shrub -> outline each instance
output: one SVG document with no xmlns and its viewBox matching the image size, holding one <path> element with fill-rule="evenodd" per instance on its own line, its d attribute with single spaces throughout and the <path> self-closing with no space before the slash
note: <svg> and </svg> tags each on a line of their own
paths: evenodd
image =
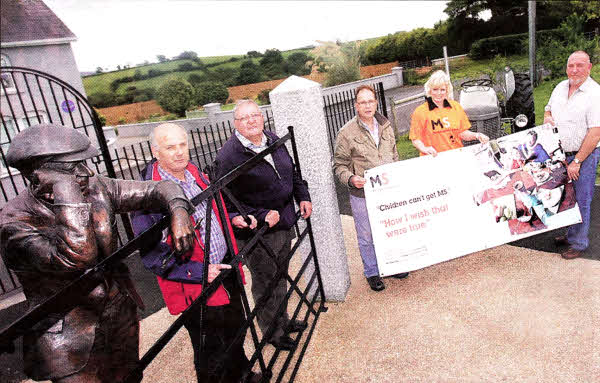
<svg viewBox="0 0 600 383">
<path fill-rule="evenodd" d="M 298 75 L 300 76 L 310 74 L 310 68 L 305 63 L 311 59 L 305 52 L 295 52 L 288 57 L 286 61 L 286 65 L 285 65 L 287 73 L 292 74 Z"/>
<path fill-rule="evenodd" d="M 89 103 L 97 108 L 103 108 L 112 106 L 116 105 L 116 98 L 114 93 L 108 92 L 97 92 L 89 94 L 88 98 Z"/>
<path fill-rule="evenodd" d="M 178 67 L 178 71 L 190 71 L 196 69 L 194 65 L 192 63 L 186 62 L 188 63 L 179 64 Z"/>
<path fill-rule="evenodd" d="M 255 64 L 254 64 L 252 60 L 247 60 L 242 62 L 239 72 L 238 76 L 236 78 L 236 84 L 239 85 L 250 84 L 260 82 L 262 77 L 260 68 Z"/>
<path fill-rule="evenodd" d="M 138 69 L 136 69 L 134 73 L 133 78 L 136 81 L 138 81 L 143 79 L 143 76 L 140 70 Z"/>
<path fill-rule="evenodd" d="M 237 85 L 236 80 L 238 72 L 236 69 L 227 67 L 219 67 L 212 71 L 208 73 L 208 74 L 212 81 L 217 81 L 229 86 Z"/>
<path fill-rule="evenodd" d="M 134 95 L 130 93 L 125 93 L 123 94 L 118 94 L 116 97 L 116 105 L 119 105 L 128 104 L 132 103 L 135 96 L 136 95 Z"/>
<path fill-rule="evenodd" d="M 149 99 L 154 99 L 156 95 L 156 91 L 155 88 L 149 87 L 141 90 L 140 91 L 141 93 L 146 95 L 148 98 Z"/>
<path fill-rule="evenodd" d="M 120 84 L 120 79 L 116 79 L 112 81 L 111 80 L 110 87 L 111 91 L 114 92 L 117 90 Z"/>
<path fill-rule="evenodd" d="M 403 71 L 403 79 L 404 85 L 418 85 L 418 80 L 417 82 L 418 77 L 416 73 L 415 69 L 407 69 Z"/>
<path fill-rule="evenodd" d="M 139 94 L 135 96 L 134 96 L 132 100 L 133 103 L 142 102 L 151 100 L 152 99 L 147 96 L 149 95 L 143 94 Z"/>
<path fill-rule="evenodd" d="M 191 60 L 200 68 L 205 68 L 205 64 L 203 62 L 200 58 L 197 57 Z"/>
<path fill-rule="evenodd" d="M 265 89 L 261 91 L 260 91 L 258 95 L 257 96 L 258 101 L 263 105 L 265 105 L 270 104 L 270 100 L 269 93 L 272 89 Z"/>
<path fill-rule="evenodd" d="M 326 42 L 321 45 L 312 51 L 316 63 L 321 70 L 325 70 L 326 74 L 325 81 L 325 86 L 332 86 L 355 81 L 360 79 L 360 52 L 359 43 L 340 43 Z"/>
<path fill-rule="evenodd" d="M 584 16 L 580 16 L 573 14 L 566 19 L 557 30 L 561 38 L 559 39 L 545 39 L 542 44 L 538 44 L 537 59 L 545 68 L 551 71 L 551 78 L 555 78 L 564 76 L 567 61 L 570 54 L 577 50 L 582 50 L 587 52 L 592 60 L 594 59 L 594 52 L 598 49 L 599 41 L 598 36 L 591 40 L 587 40 L 583 34 Z"/>
<path fill-rule="evenodd" d="M 199 83 L 207 81 L 207 77 L 205 75 L 195 74 L 197 73 L 192 73 L 187 77 L 187 81 L 192 85 L 195 85 Z"/>
<path fill-rule="evenodd" d="M 189 83 L 183 80 L 176 79 L 165 82 L 158 90 L 156 100 L 163 109 L 169 112 L 177 114 L 179 116 L 184 116 L 186 109 L 193 105 L 194 95 L 194 89 Z"/>
<path fill-rule="evenodd" d="M 269 49 L 265 51 L 263 56 L 259 62 L 263 73 L 270 79 L 280 78 L 285 75 L 284 63 L 284 59 L 280 51 L 276 49 Z"/>
<path fill-rule="evenodd" d="M 476 60 L 493 57 L 499 54 L 505 55 L 521 54 L 523 49 L 523 45 L 522 41 L 527 38 L 527 34 L 514 34 L 481 39 L 474 42 L 471 47 L 469 54 L 469 57 Z"/>
<path fill-rule="evenodd" d="M 196 52 L 190 51 L 184 51 L 177 56 L 178 59 L 192 59 L 198 58 L 198 56 Z"/>
<path fill-rule="evenodd" d="M 203 105 L 214 102 L 218 102 L 222 104 L 228 99 L 229 95 L 227 88 L 222 83 L 218 82 L 204 82 L 198 84 L 194 86 L 195 94 L 195 100 L 197 105 Z"/>
<path fill-rule="evenodd" d="M 106 117 L 103 115 L 99 113 L 98 112 L 98 117 L 100 124 L 101 128 L 102 127 L 106 126 Z"/>
<path fill-rule="evenodd" d="M 522 33 L 518 34 L 514 34 L 487 38 L 478 40 L 473 43 L 469 52 L 469 57 L 476 60 L 491 58 L 499 54 L 505 56 L 524 53 L 527 49 L 528 33 Z M 560 39 L 560 33 L 556 30 L 536 31 L 536 38 L 538 42 L 537 46 L 541 47 L 543 41 Z"/>
</svg>

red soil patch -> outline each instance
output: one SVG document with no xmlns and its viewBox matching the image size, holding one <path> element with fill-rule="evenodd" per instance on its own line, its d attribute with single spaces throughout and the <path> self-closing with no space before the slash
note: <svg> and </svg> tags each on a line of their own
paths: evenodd
<svg viewBox="0 0 600 383">
<path fill-rule="evenodd" d="M 124 124 L 120 121 L 123 117 L 126 123 L 134 123 L 146 119 L 154 114 L 164 115 L 168 113 L 161 108 L 156 102 L 155 100 L 141 102 L 104 108 L 96 109 L 99 114 L 103 115 L 106 119 L 106 125 L 115 125 Z"/>
<path fill-rule="evenodd" d="M 280 79 L 278 80 L 273 80 L 251 84 L 236 86 L 228 88 L 229 94 L 229 98 L 234 101 L 245 98 L 255 99 L 262 90 L 269 89 L 269 90 L 273 89 L 286 79 Z M 361 67 L 360 70 L 362 79 L 369 78 L 391 73 L 392 68 L 398 65 L 398 62 L 392 62 L 381 64 Z M 314 70 L 311 74 L 303 77 L 314 81 L 323 84 L 325 80 L 325 74 Z"/>
</svg>

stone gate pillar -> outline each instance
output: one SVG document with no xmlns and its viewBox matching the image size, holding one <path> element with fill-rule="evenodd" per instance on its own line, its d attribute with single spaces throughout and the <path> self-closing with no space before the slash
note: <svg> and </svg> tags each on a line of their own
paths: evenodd
<svg viewBox="0 0 600 383">
<path fill-rule="evenodd" d="M 210 103 L 203 105 L 203 106 L 209 120 L 209 124 L 213 125 L 217 124 L 216 113 L 221 111 L 221 104 L 219 103 Z"/>
<path fill-rule="evenodd" d="M 287 134 L 289 125 L 293 126 L 303 178 L 307 181 L 313 204 L 313 211 L 311 219 L 315 240 L 316 250 L 324 288 L 326 301 L 344 301 L 350 284 L 350 278 L 344 242 L 332 168 L 332 157 L 327 130 L 321 84 L 298 76 L 291 76 L 269 93 L 270 97 L 276 131 L 279 136 Z M 305 250 L 304 257 L 309 253 Z"/>
</svg>

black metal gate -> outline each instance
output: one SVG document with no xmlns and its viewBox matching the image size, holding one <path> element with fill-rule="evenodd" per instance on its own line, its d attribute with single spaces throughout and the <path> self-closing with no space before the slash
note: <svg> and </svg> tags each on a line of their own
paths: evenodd
<svg viewBox="0 0 600 383">
<path fill-rule="evenodd" d="M 20 131 L 32 125 L 42 123 L 53 123 L 76 129 L 86 134 L 95 145 L 100 148 L 101 155 L 91 160 L 94 169 L 100 174 L 105 174 L 111 177 L 116 176 L 110 158 L 108 148 L 97 113 L 82 94 L 71 85 L 52 75 L 32 69 L 20 67 L 1 67 L 2 80 L 1 93 L 1 120 L 2 124 L 0 144 L 0 154 L 1 168 L 8 177 L 8 182 L 2 182 L 0 208 L 26 186 L 26 180 L 15 170 L 7 167 L 5 163 L 5 155 L 12 138 Z"/>
<path fill-rule="evenodd" d="M 90 167 L 100 174 L 105 174 L 111 177 L 115 176 L 114 168 L 109 156 L 108 147 L 98 115 L 82 94 L 71 85 L 52 75 L 32 69 L 20 67 L 1 67 L 0 102 L 0 118 L 1 122 L 0 133 L 0 211 L 6 203 L 27 187 L 27 180 L 16 170 L 6 166 L 5 155 L 12 139 L 18 132 L 32 125 L 43 123 L 54 123 L 77 129 L 86 134 L 95 145 L 100 148 L 101 156 L 88 160 Z M 20 290 L 20 286 L 13 274 L 8 271 L 0 259 L 0 297 L 6 294 L 11 294 Z"/>
</svg>

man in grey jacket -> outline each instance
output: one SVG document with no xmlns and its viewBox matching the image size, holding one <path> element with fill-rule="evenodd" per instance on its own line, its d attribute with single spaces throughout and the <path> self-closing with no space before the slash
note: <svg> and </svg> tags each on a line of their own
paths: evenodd
<svg viewBox="0 0 600 383">
<path fill-rule="evenodd" d="M 385 286 L 379 274 L 375 250 L 366 206 L 364 190 L 365 181 L 363 172 L 377 166 L 393 162 L 399 160 L 394 132 L 389 121 L 377 111 L 377 103 L 375 92 L 372 87 L 365 85 L 356 88 L 356 100 L 355 104 L 357 115 L 342 127 L 338 135 L 335 148 L 333 169 L 335 174 L 343 185 L 347 185 L 350 190 L 350 202 L 356 229 L 359 248 L 364 268 L 364 274 L 372 290 L 377 291 L 383 290 Z M 405 278 L 409 273 L 394 274 L 394 278 Z"/>
</svg>

